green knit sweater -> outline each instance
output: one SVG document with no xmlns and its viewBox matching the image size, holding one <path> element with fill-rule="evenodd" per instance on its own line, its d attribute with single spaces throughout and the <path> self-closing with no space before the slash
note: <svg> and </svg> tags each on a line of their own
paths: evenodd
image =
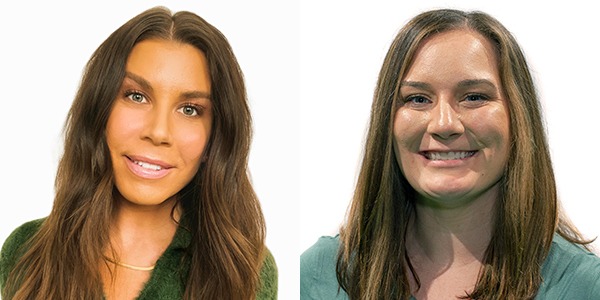
<svg viewBox="0 0 600 300">
<path fill-rule="evenodd" d="M 158 260 L 150 278 L 145 285 L 137 299 L 143 300 L 146 299 L 181 299 L 185 288 L 185 282 L 181 281 L 179 267 L 182 256 L 184 255 L 185 249 L 190 244 L 191 234 L 179 226 L 171 243 L 166 250 Z M 25 223 L 12 232 L 5 242 L 0 253 L 0 290 L 3 291 L 8 275 L 19 258 L 19 253 L 24 253 L 19 248 L 37 232 L 44 219 L 39 219 Z M 259 289 L 256 299 L 263 300 L 277 299 L 277 269 L 273 256 L 268 250 L 261 271 L 260 291 Z"/>
</svg>

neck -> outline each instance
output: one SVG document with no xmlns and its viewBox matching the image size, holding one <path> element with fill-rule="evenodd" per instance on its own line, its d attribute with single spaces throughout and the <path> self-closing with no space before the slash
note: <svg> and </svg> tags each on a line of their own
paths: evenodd
<svg viewBox="0 0 600 300">
<path fill-rule="evenodd" d="M 149 206 L 137 205 L 124 199 L 116 199 L 117 204 L 113 215 L 113 219 L 110 231 L 110 237 L 112 250 L 106 253 L 107 257 L 112 258 L 124 263 L 141 266 L 149 266 L 154 264 L 158 258 L 166 249 L 170 243 L 174 235 L 177 228 L 177 221 L 180 215 L 175 198 L 172 198 L 158 205 Z"/>
<path fill-rule="evenodd" d="M 116 208 L 113 215 L 113 225 L 121 231 L 130 231 L 134 230 L 139 231 L 145 231 L 154 232 L 176 224 L 178 220 L 180 213 L 179 207 L 176 207 L 176 198 L 173 197 L 157 205 L 139 205 L 123 199 L 117 199 Z"/>
<path fill-rule="evenodd" d="M 442 208 L 438 206 L 431 206 L 417 201 L 414 216 L 409 225 L 407 237 L 407 250 L 410 257 L 418 262 L 426 261 L 441 268 L 453 265 L 465 265 L 475 262 L 482 262 L 487 248 L 491 239 L 494 223 L 495 208 L 497 193 L 492 196 L 481 197 L 462 206 L 450 208 Z"/>
</svg>

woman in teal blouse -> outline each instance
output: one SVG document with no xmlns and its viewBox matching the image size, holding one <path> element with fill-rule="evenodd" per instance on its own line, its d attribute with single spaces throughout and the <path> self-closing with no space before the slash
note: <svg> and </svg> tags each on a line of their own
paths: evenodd
<svg viewBox="0 0 600 300">
<path fill-rule="evenodd" d="M 247 162 L 251 136 L 251 120 L 242 73 L 230 46 L 220 31 L 195 14 L 183 11 L 173 14 L 167 8 L 155 7 L 134 17 L 111 34 L 94 53 L 86 66 L 80 86 L 68 116 L 65 131 L 65 150 L 58 169 L 53 209 L 47 218 L 26 223 L 13 232 L 4 244 L 0 256 L 0 287 L 4 299 L 276 299 L 277 273 L 273 258 L 265 246 L 265 226 L 260 206 L 247 175 Z"/>
<path fill-rule="evenodd" d="M 398 33 L 387 54 L 376 87 L 362 165 L 348 217 L 338 236 L 321 238 L 301 256 L 301 299 L 554 299 L 600 299 L 600 259 L 586 248 L 586 242 L 560 211 L 553 172 L 538 99 L 524 55 L 509 31 L 495 19 L 484 13 L 442 9 L 424 12 L 413 18 Z"/>
</svg>

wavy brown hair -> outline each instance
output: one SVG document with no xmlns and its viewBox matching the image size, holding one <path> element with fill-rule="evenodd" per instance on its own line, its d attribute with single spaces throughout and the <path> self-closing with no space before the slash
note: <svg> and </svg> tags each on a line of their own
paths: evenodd
<svg viewBox="0 0 600 300">
<path fill-rule="evenodd" d="M 183 299 L 254 299 L 259 286 L 259 274 L 264 254 L 265 225 L 259 203 L 249 180 L 247 166 L 252 129 L 243 75 L 227 40 L 220 31 L 197 15 L 184 11 L 173 14 L 167 8 L 157 7 L 148 10 L 131 19 L 109 36 L 93 54 L 85 68 L 81 84 L 68 115 L 65 127 L 65 149 L 59 164 L 55 185 L 56 194 L 52 210 L 40 229 L 27 245 L 24 254 L 10 273 L 3 295 L 6 299 L 100 299 L 103 294 L 101 278 L 98 267 L 109 240 L 108 230 L 112 219 L 114 186 L 112 168 L 105 135 L 105 129 L 112 105 L 125 75 L 125 66 L 129 54 L 136 43 L 148 39 L 172 40 L 192 45 L 205 54 L 210 72 L 213 115 L 212 132 L 204 154 L 204 161 L 195 177 L 180 193 L 178 200 L 182 207 L 186 226 L 193 236 L 185 258 L 190 270 L 186 277 L 182 275 L 186 287 Z"/>
<path fill-rule="evenodd" d="M 459 29 L 475 30 L 489 40 L 497 52 L 500 76 L 510 113 L 510 148 L 508 161 L 501 182 L 501 193 L 496 210 L 496 222 L 475 289 L 465 297 L 476 299 L 529 299 L 534 297 L 542 280 L 540 270 L 549 251 L 555 232 L 572 242 L 584 244 L 581 235 L 560 212 L 555 182 L 539 101 L 526 60 L 514 37 L 499 21 L 484 13 L 443 9 L 424 12 L 413 18 L 400 30 L 389 49 L 378 77 L 363 158 L 357 184 L 346 222 L 341 231 L 341 242 L 337 264 L 337 275 L 340 285 L 352 299 L 409 299 L 411 291 L 408 279 L 412 274 L 419 283 L 406 252 L 406 235 L 408 223 L 415 210 L 415 191 L 401 173 L 393 149 L 393 117 L 398 106 L 400 83 L 413 61 L 419 47 L 427 38 L 439 33 Z"/>
</svg>

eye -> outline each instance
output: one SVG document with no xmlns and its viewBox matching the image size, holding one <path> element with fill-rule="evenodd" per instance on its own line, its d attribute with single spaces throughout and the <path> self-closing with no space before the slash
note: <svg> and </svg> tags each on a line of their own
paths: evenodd
<svg viewBox="0 0 600 300">
<path fill-rule="evenodd" d="M 411 102 L 417 104 L 421 104 L 428 103 L 429 101 L 428 99 L 422 96 L 411 96 L 406 99 L 406 102 Z"/>
<path fill-rule="evenodd" d="M 142 93 L 134 91 L 130 91 L 125 94 L 126 97 L 135 102 L 142 103 L 148 102 L 145 96 Z"/>
<path fill-rule="evenodd" d="M 197 116 L 201 115 L 202 111 L 203 111 L 203 107 L 193 104 L 185 104 L 185 105 L 178 109 L 178 111 L 187 116 Z"/>
<path fill-rule="evenodd" d="M 476 108 L 484 105 L 490 100 L 490 97 L 484 94 L 472 93 L 474 94 L 469 94 L 465 96 L 463 101 L 462 102 L 465 107 L 466 107 Z"/>
<path fill-rule="evenodd" d="M 404 105 L 408 105 L 409 107 L 418 108 L 426 106 L 428 104 L 432 103 L 430 99 L 425 96 L 421 95 L 411 95 L 404 98 Z"/>
<path fill-rule="evenodd" d="M 486 96 L 481 94 L 470 94 L 465 97 L 466 102 L 467 101 L 484 101 L 489 100 L 489 97 Z"/>
</svg>

